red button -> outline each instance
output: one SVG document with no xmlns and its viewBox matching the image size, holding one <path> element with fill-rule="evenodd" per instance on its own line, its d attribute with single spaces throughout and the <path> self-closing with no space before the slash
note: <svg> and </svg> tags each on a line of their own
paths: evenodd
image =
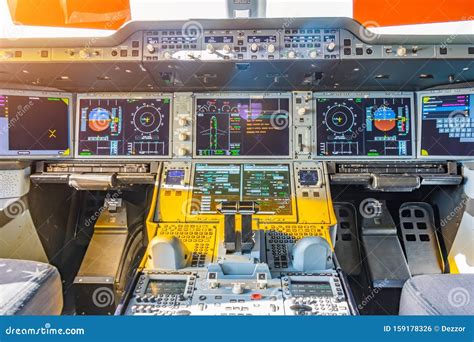
<svg viewBox="0 0 474 342">
<path fill-rule="evenodd" d="M 250 296 L 251 300 L 260 300 L 262 299 L 262 295 L 258 293 L 255 293 Z"/>
</svg>

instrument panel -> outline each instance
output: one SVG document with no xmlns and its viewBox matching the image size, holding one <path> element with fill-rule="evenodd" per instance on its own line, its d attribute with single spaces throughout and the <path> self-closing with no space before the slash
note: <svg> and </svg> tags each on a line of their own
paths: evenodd
<svg viewBox="0 0 474 342">
<path fill-rule="evenodd" d="M 0 157 L 11 158 L 63 158 L 69 156 L 72 145 L 72 98 L 70 94 L 61 93 L 29 92 L 0 90 Z"/>
<path fill-rule="evenodd" d="M 195 139 L 195 157 L 256 157 L 260 156 L 273 157 L 288 157 L 290 153 L 290 114 L 291 94 L 281 95 L 270 95 L 266 96 L 242 94 L 242 96 L 234 95 L 218 95 L 214 97 L 206 97 L 196 96 Z"/>
<path fill-rule="evenodd" d="M 135 157 L 144 158 L 170 156 L 170 137 L 171 95 L 155 96 L 148 95 L 144 96 L 139 95 L 124 97 L 103 94 L 90 96 L 84 95 L 79 96 L 77 101 L 76 154 L 78 158 L 100 157 L 123 158 Z"/>
<path fill-rule="evenodd" d="M 345 158 L 363 157 L 370 158 L 376 157 L 393 158 L 409 158 L 414 156 L 414 112 L 413 95 L 409 93 L 394 94 L 388 93 L 375 93 L 331 94 L 327 97 L 322 94 L 315 94 L 317 134 L 317 156 L 322 157 Z"/>
<path fill-rule="evenodd" d="M 472 159 L 474 132 L 473 89 L 460 89 L 417 93 L 418 107 L 418 131 L 415 135 L 414 92 L 362 92 L 316 93 L 304 92 L 282 93 L 105 93 L 77 94 L 77 98 L 67 93 L 24 92 L 6 90 L 0 91 L 0 126 L 9 133 L 0 138 L 0 154 L 2 158 L 52 159 L 56 158 L 99 159 L 207 159 L 219 160 L 223 158 L 240 159 L 332 159 L 381 160 L 427 158 L 436 159 Z M 75 136 L 72 129 L 74 99 L 76 103 L 75 122 Z M 305 181 L 312 182 L 311 175 L 302 175 Z"/>
<path fill-rule="evenodd" d="M 458 158 L 474 158 L 474 89 L 453 89 L 453 90 L 422 92 L 418 93 L 419 113 L 419 137 L 418 156 L 421 158 L 441 158 L 445 159 Z"/>
</svg>

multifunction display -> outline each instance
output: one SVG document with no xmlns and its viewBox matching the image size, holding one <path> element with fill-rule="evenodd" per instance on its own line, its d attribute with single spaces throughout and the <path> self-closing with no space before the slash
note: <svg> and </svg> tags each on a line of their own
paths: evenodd
<svg viewBox="0 0 474 342">
<path fill-rule="evenodd" d="M 448 157 L 474 157 L 474 94 L 465 92 L 467 93 L 435 94 L 420 95 L 421 109 L 421 119 L 420 128 L 421 132 L 420 141 L 420 152 L 421 156 Z"/>
<path fill-rule="evenodd" d="M 196 119 L 196 155 L 202 156 L 289 156 L 290 130 L 289 124 L 290 116 L 290 97 L 274 98 L 243 98 L 197 98 L 196 103 L 197 112 Z"/>
<path fill-rule="evenodd" d="M 319 156 L 336 157 L 356 157 L 360 156 L 371 157 L 381 156 L 386 157 L 409 157 L 413 155 L 412 101 L 412 96 L 400 97 L 363 96 L 342 98 L 336 97 L 316 97 L 317 123 L 317 147 Z"/>
<path fill-rule="evenodd" d="M 71 140 L 70 133 L 70 98 L 59 96 L 33 96 L 5 95 L 0 92 L 0 156 L 15 156 L 32 157 L 37 156 L 50 157 L 56 157 L 69 156 Z"/>
<path fill-rule="evenodd" d="M 218 204 L 222 202 L 231 201 L 252 201 L 258 204 L 259 209 L 258 214 L 292 215 L 292 208 L 290 174 L 288 165 L 262 165 L 246 164 L 242 165 L 222 164 L 196 164 L 194 172 L 193 193 L 191 214 L 207 214 L 216 213 Z"/>
<path fill-rule="evenodd" d="M 118 98 L 102 98 L 79 99 L 78 148 L 78 156 L 82 157 L 99 156 L 133 156 L 140 157 L 163 156 L 169 155 L 170 116 L 170 98 L 162 98 L 145 99 L 135 98 L 130 99 Z"/>
</svg>

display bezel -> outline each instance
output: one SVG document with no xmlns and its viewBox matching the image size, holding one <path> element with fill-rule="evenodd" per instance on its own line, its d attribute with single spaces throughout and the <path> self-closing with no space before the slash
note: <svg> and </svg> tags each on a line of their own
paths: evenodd
<svg viewBox="0 0 474 342">
<path fill-rule="evenodd" d="M 0 95 L 15 96 L 25 96 L 48 97 L 61 97 L 69 99 L 68 112 L 68 135 L 69 155 L 48 154 L 20 155 L 0 155 L 0 160 L 6 160 L 17 159 L 26 160 L 63 159 L 69 159 L 74 158 L 74 137 L 73 139 L 74 130 L 73 107 L 74 109 L 73 97 L 72 93 L 63 92 L 41 91 L 20 90 L 6 89 L 0 89 Z"/>
<path fill-rule="evenodd" d="M 205 159 L 222 160 L 226 159 L 230 160 L 249 159 L 290 159 L 293 152 L 293 111 L 292 94 L 287 92 L 283 93 L 276 93 L 246 92 L 238 93 L 234 92 L 230 93 L 224 93 L 221 92 L 217 93 L 193 93 L 193 110 L 192 119 L 193 128 L 192 126 L 193 134 L 193 159 L 197 159 L 200 160 Z M 241 98 L 246 97 L 256 99 L 265 99 L 284 98 L 289 100 L 289 120 L 288 127 L 289 133 L 288 150 L 288 154 L 277 155 L 273 156 L 264 155 L 230 156 L 225 155 L 221 156 L 202 156 L 197 153 L 197 100 L 202 99 L 214 98 L 219 99 L 230 99 Z"/>
<path fill-rule="evenodd" d="M 77 94 L 76 101 L 76 109 L 74 145 L 74 155 L 75 159 L 100 160 L 147 160 L 151 159 L 158 160 L 166 160 L 171 158 L 173 150 L 173 138 L 172 134 L 173 130 L 173 93 L 115 93 L 111 93 L 87 93 Z M 79 155 L 79 138 L 80 116 L 80 100 L 111 99 L 116 99 L 120 100 L 125 99 L 164 99 L 169 97 L 170 103 L 169 117 L 168 150 L 168 154 L 164 155 L 142 156 L 127 156 L 125 155 L 121 156 L 93 155 L 89 156 Z"/>
<path fill-rule="evenodd" d="M 319 160 L 355 160 L 360 161 L 383 160 L 408 160 L 415 159 L 417 155 L 416 150 L 416 126 L 415 113 L 414 111 L 415 107 L 414 100 L 415 96 L 413 92 L 387 92 L 374 91 L 370 92 L 313 92 L 313 100 L 315 127 L 316 141 L 314 159 Z M 410 136 L 411 146 L 411 155 L 407 156 L 375 156 L 371 157 L 366 155 L 360 156 L 355 155 L 349 156 L 319 156 L 317 150 L 320 142 L 318 133 L 319 129 L 318 125 L 317 98 L 332 98 L 336 99 L 353 98 L 355 97 L 370 98 L 398 98 L 403 97 L 410 98 L 410 108 L 411 114 L 410 123 L 412 128 Z"/>
<path fill-rule="evenodd" d="M 474 88 L 461 88 L 457 89 L 447 89 L 441 90 L 421 91 L 416 93 L 417 97 L 417 107 L 418 113 L 417 126 L 417 158 L 427 160 L 474 160 L 474 156 L 444 155 L 431 155 L 426 156 L 422 155 L 421 147 L 421 139 L 423 132 L 423 124 L 422 105 L 423 107 L 422 98 L 424 96 L 430 95 L 443 96 L 447 96 L 455 94 L 459 94 L 474 95 Z"/>
</svg>

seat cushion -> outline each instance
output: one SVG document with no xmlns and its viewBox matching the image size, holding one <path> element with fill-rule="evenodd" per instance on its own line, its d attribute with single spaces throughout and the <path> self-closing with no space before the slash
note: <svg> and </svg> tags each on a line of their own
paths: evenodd
<svg viewBox="0 0 474 342">
<path fill-rule="evenodd" d="M 424 275 L 413 277 L 406 282 L 403 288 L 401 296 L 399 314 L 402 315 L 474 315 L 474 274 L 439 274 L 435 275 Z"/>
<path fill-rule="evenodd" d="M 33 261 L 6 259 L 0 259 L 0 315 L 57 315 L 61 314 L 63 304 L 62 287 L 61 281 L 59 273 L 55 267 L 48 264 Z"/>
</svg>

